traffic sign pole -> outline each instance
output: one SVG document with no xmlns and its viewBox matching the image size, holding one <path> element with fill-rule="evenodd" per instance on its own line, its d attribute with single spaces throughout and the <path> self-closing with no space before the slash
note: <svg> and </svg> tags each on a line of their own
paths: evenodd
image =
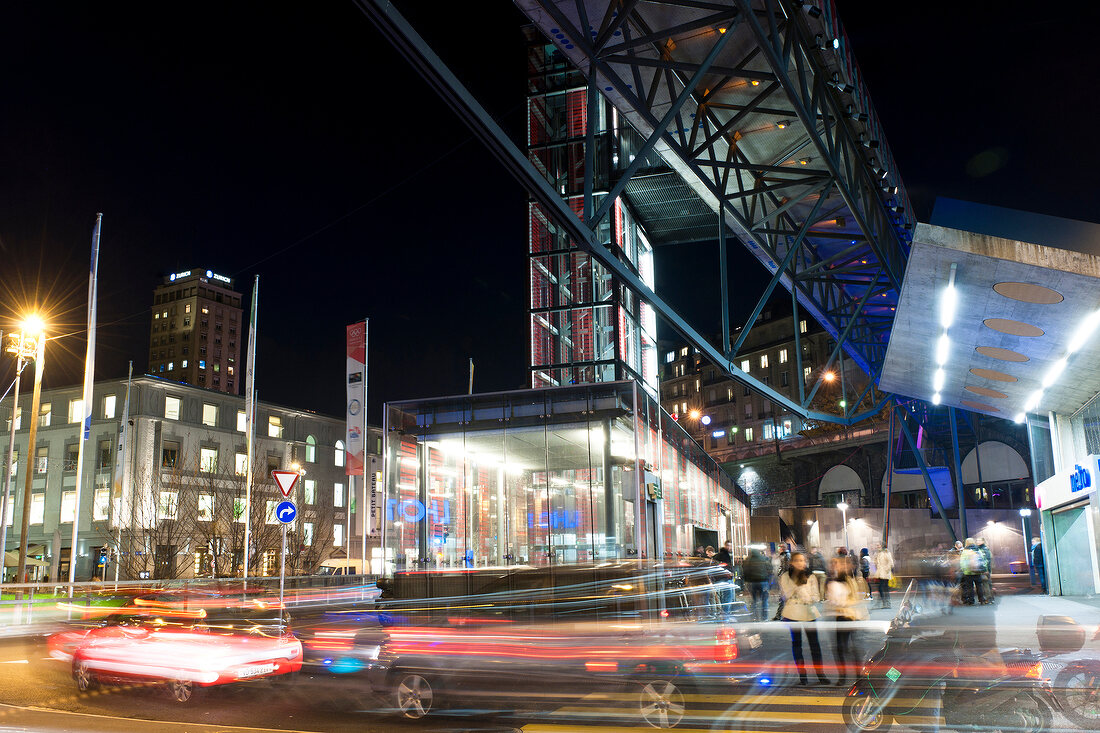
<svg viewBox="0 0 1100 733">
<path fill-rule="evenodd" d="M 287 541 L 288 523 L 282 523 L 282 554 L 280 576 L 279 599 L 279 622 L 280 636 L 284 631 L 284 590 Z"/>
<path fill-rule="evenodd" d="M 294 503 L 288 500 L 276 505 L 276 516 L 282 525 L 282 537 L 279 594 L 279 623 L 280 635 L 284 630 L 284 601 L 285 573 L 288 525 L 296 518 L 296 507 Z M 285 497 L 289 498 L 290 494 L 300 477 L 301 473 L 297 471 L 273 470 L 270 474 Z"/>
</svg>

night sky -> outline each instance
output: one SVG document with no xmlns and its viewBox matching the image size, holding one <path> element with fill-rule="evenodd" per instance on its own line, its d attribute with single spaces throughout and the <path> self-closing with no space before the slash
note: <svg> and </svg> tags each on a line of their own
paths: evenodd
<svg viewBox="0 0 1100 733">
<path fill-rule="evenodd" d="M 47 357 L 46 386 L 75 385 L 82 379 L 89 239 L 96 212 L 104 212 L 100 267 L 97 378 L 124 377 L 128 359 L 139 373 L 146 368 L 152 289 L 170 272 L 199 267 L 231 275 L 247 298 L 254 275 L 261 275 L 257 386 L 261 399 L 335 415 L 343 414 L 344 325 L 370 315 L 372 420 L 384 400 L 465 392 L 469 356 L 476 361 L 475 390 L 492 391 L 526 386 L 526 195 L 350 2 L 298 4 L 5 3 L 0 12 L 0 326 L 6 328 L 29 303 L 45 306 L 56 335 Z M 1100 20 L 1096 6 L 1075 5 L 1073 11 L 1037 13 L 1033 3 L 964 4 L 877 3 L 840 0 L 839 7 L 918 216 L 926 220 L 938 195 L 1100 222 L 1094 130 L 1100 117 L 1100 58 L 1093 38 Z M 525 63 L 521 14 L 509 3 L 399 2 L 398 6 L 516 140 L 524 139 Z M 699 274 L 714 275 L 712 246 L 657 251 L 658 282 L 691 284 L 668 297 L 690 314 L 709 314 L 718 292 L 700 296 Z M 745 275 L 737 312 L 749 310 L 763 269 L 743 255 L 730 268 Z M 6 388 L 13 368 L 5 357 L 0 370 Z"/>
</svg>

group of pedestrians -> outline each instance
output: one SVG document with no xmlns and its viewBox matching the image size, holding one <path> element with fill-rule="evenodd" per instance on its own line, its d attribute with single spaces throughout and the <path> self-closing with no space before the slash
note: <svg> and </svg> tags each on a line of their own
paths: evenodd
<svg viewBox="0 0 1100 733">
<path fill-rule="evenodd" d="M 965 542 L 956 540 L 954 547 L 948 553 L 949 562 L 954 572 L 960 603 L 964 605 L 987 605 L 993 603 L 993 592 L 991 578 L 993 563 L 992 551 L 984 539 L 985 538 L 966 538 Z"/>
<path fill-rule="evenodd" d="M 824 617 L 833 622 L 835 657 L 839 674 L 836 684 L 842 684 L 858 670 L 858 658 L 852 639 L 853 623 L 867 619 L 871 592 L 869 581 L 876 582 L 882 607 L 888 607 L 890 582 L 893 578 L 893 557 L 884 545 L 873 555 L 864 547 L 857 561 L 855 554 L 846 548 L 838 548 L 835 555 L 827 560 L 819 548 L 813 546 L 808 553 L 789 551 L 784 545 L 775 558 L 769 558 L 761 549 L 753 548 L 741 563 L 741 576 L 755 621 L 764 621 L 769 618 L 769 597 L 773 584 L 778 589 L 779 603 L 773 620 L 787 623 L 791 637 L 792 654 L 801 684 L 808 684 L 809 678 L 804 656 L 804 646 L 808 646 L 813 672 L 821 685 L 830 683 L 825 672 L 817 619 Z"/>
</svg>

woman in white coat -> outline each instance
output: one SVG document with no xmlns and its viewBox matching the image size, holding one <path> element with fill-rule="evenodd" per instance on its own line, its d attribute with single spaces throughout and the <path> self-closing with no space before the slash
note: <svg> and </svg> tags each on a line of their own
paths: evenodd
<svg viewBox="0 0 1100 733">
<path fill-rule="evenodd" d="M 807 679 L 802 646 L 802 636 L 804 632 L 810 647 L 811 656 L 818 681 L 822 684 L 829 684 L 828 678 L 824 676 L 822 655 L 818 637 L 814 622 L 820 615 L 816 605 L 819 598 L 818 585 L 813 580 L 806 557 L 803 553 L 796 553 L 791 555 L 787 572 L 781 574 L 779 578 L 780 593 L 784 601 L 782 616 L 783 620 L 788 622 L 792 643 L 792 654 L 799 674 L 800 684 L 807 685 Z"/>
</svg>

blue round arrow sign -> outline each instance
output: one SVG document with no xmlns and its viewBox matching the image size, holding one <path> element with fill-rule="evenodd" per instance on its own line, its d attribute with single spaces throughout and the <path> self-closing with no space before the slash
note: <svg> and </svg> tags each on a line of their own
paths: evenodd
<svg viewBox="0 0 1100 733">
<path fill-rule="evenodd" d="M 285 524 L 292 523 L 296 516 L 296 505 L 291 501 L 282 501 L 277 506 L 275 510 L 276 516 L 279 521 Z"/>
</svg>

